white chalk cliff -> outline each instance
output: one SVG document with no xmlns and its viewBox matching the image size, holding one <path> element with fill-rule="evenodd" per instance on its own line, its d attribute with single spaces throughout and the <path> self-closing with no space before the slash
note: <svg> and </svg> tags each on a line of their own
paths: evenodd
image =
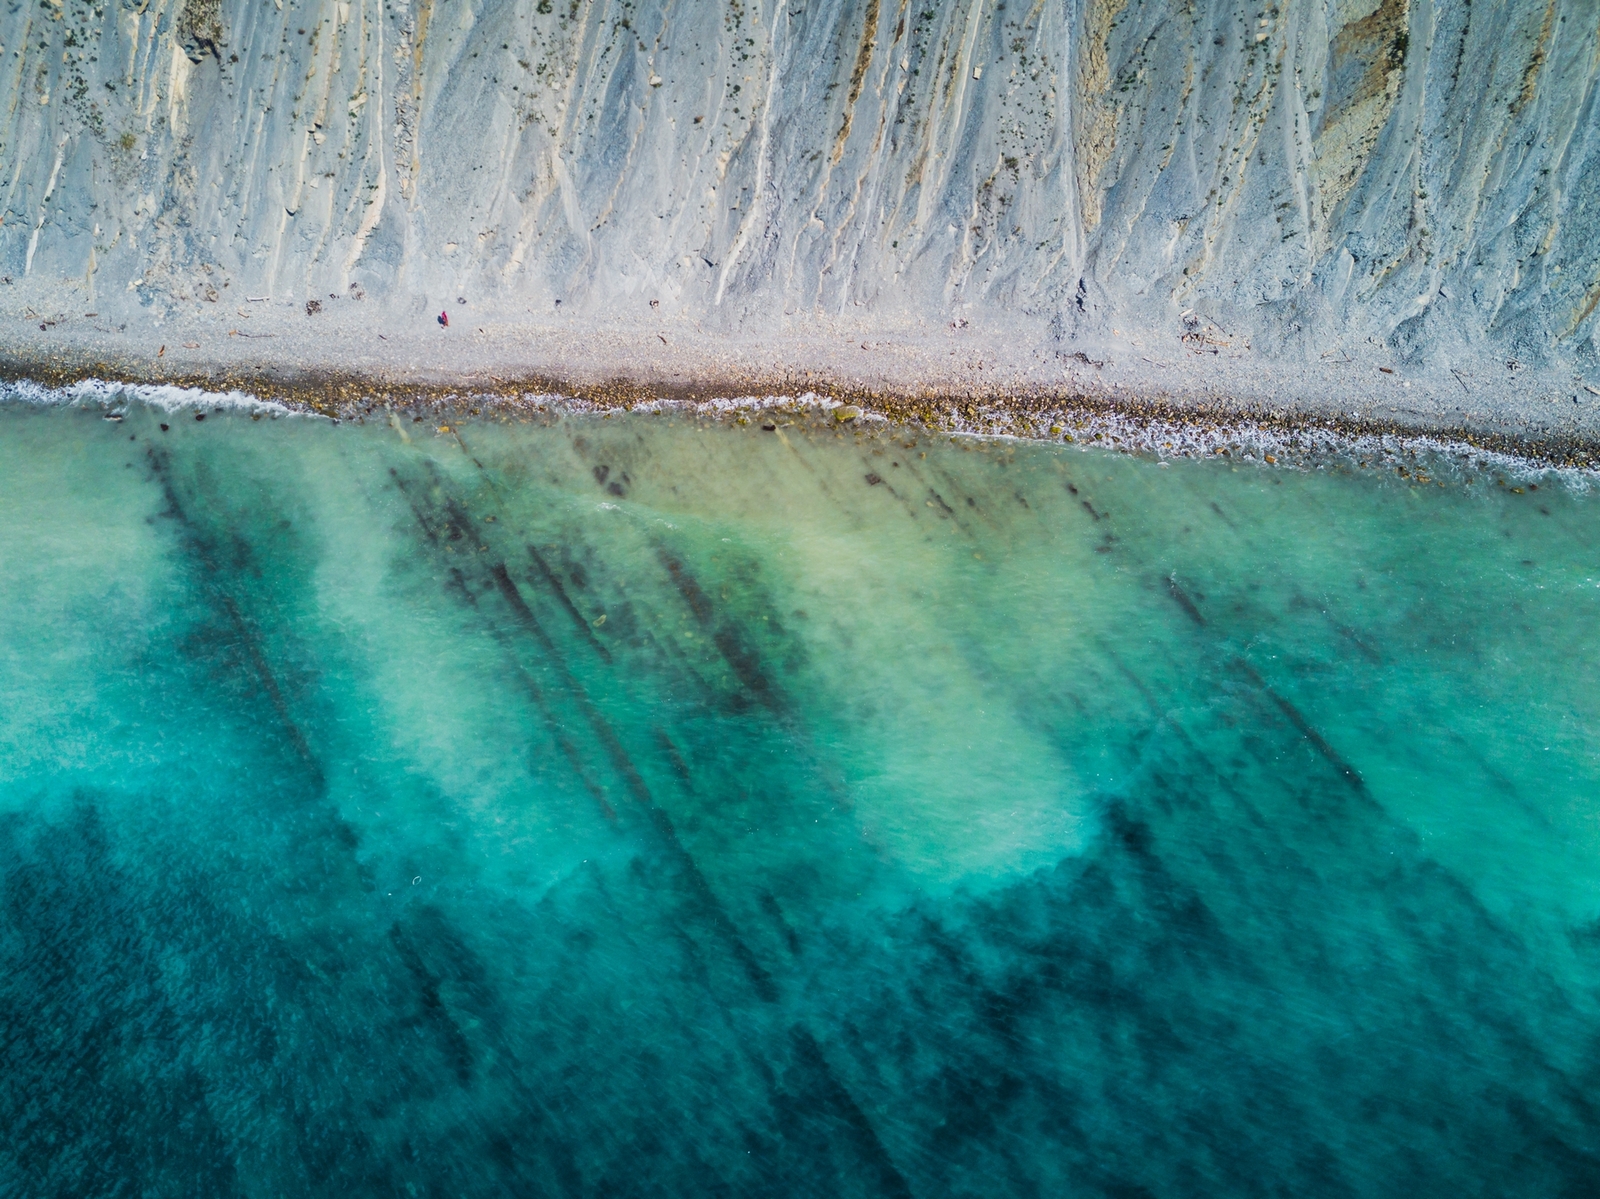
<svg viewBox="0 0 1600 1199">
<path fill-rule="evenodd" d="M 820 321 L 899 324 L 1003 313 L 1022 337 L 1086 344 L 1116 325 L 1180 338 L 1203 313 L 1269 356 L 1304 361 L 1339 345 L 1378 339 L 1415 361 L 1495 356 L 1553 367 L 1593 362 L 1600 324 L 1600 10 L 1589 0 L 396 0 L 0 0 L 0 270 L 16 288 L 76 288 L 101 311 L 170 312 L 264 295 L 299 299 L 363 292 L 372 304 L 420 314 L 466 291 L 485 307 L 612 321 L 677 314 L 709 330 L 798 330 Z"/>
</svg>

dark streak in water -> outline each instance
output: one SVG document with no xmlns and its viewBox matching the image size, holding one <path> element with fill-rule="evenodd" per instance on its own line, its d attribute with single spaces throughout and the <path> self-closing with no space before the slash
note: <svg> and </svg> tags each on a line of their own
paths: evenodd
<svg viewBox="0 0 1600 1199">
<path fill-rule="evenodd" d="M 1198 625 L 1203 627 L 1207 622 L 1195 603 L 1178 581 L 1176 575 L 1168 575 L 1166 582 L 1169 594 L 1185 613 Z"/>
<path fill-rule="evenodd" d="M 764 707 L 775 714 L 782 715 L 785 707 L 781 696 L 762 669 L 759 655 L 748 646 L 735 628 L 728 624 L 714 621 L 715 613 L 708 595 L 681 561 L 663 548 L 657 551 L 672 581 L 699 623 L 710 632 L 717 648 L 745 689 Z"/>
<path fill-rule="evenodd" d="M 440 998 L 439 981 L 427 968 L 411 940 L 396 921 L 390 928 L 390 940 L 397 954 L 416 985 L 421 1009 L 419 1018 L 430 1026 L 446 1046 L 458 1081 L 464 1087 L 472 1082 L 472 1054 L 465 1037 Z"/>
<path fill-rule="evenodd" d="M 827 1106 L 837 1112 L 853 1132 L 858 1152 L 875 1173 L 874 1189 L 879 1195 L 910 1199 L 912 1192 L 884 1146 L 871 1122 L 846 1089 L 839 1083 L 814 1037 L 807 1029 L 797 1025 L 792 1032 L 798 1058 L 815 1073 L 820 1097 Z"/>
<path fill-rule="evenodd" d="M 575 626 L 591 647 L 609 665 L 612 660 L 609 649 L 596 637 L 590 624 L 577 609 L 557 576 L 532 544 L 528 544 L 526 548 L 546 584 L 552 591 L 571 618 Z"/>
<path fill-rule="evenodd" d="M 1247 677 L 1270 698 L 1289 721 L 1323 758 L 1339 772 L 1366 799 L 1372 798 L 1358 772 L 1343 759 L 1298 709 L 1269 685 L 1248 661 L 1237 656 L 1233 661 Z"/>
<path fill-rule="evenodd" d="M 183 533 L 183 539 L 201 565 L 200 578 L 228 619 L 249 659 L 253 670 L 294 750 L 311 772 L 319 791 L 325 787 L 324 772 L 294 718 L 255 632 L 247 621 L 234 598 L 220 583 L 224 575 L 215 546 L 186 512 L 172 480 L 168 454 L 151 447 L 146 454 L 152 470 L 160 484 L 166 504 L 166 514 L 176 520 Z"/>
<path fill-rule="evenodd" d="M 763 889 L 759 896 L 759 901 L 763 909 L 778 927 L 784 938 L 785 944 L 791 955 L 798 956 L 801 951 L 801 944 L 798 935 L 785 916 L 778 902 L 769 889 Z"/>
<path fill-rule="evenodd" d="M 1328 618 L 1333 628 L 1353 645 L 1363 657 L 1373 664 L 1381 663 L 1381 655 L 1365 641 L 1357 630 L 1351 627 L 1337 622 L 1329 613 Z"/>
<path fill-rule="evenodd" d="M 500 632 L 491 624 L 489 628 L 504 652 L 507 660 L 545 724 L 557 746 L 595 802 L 603 817 L 610 823 L 616 823 L 616 813 L 601 786 L 591 775 L 578 748 L 567 735 L 564 724 L 551 708 L 542 688 L 511 651 Z M 433 518 L 421 505 L 410 487 L 392 467 L 389 474 L 411 508 L 427 542 L 438 551 L 448 538 Z M 459 567 L 450 566 L 446 589 L 474 611 L 479 608 L 478 600 Z"/>
<path fill-rule="evenodd" d="M 692 791 L 694 786 L 692 774 L 688 765 L 677 746 L 664 729 L 656 728 L 655 733 L 657 742 L 673 771 L 685 789 Z"/>
<path fill-rule="evenodd" d="M 664 846 L 677 863 L 704 915 L 723 937 L 761 1000 L 776 1003 L 779 995 L 771 977 L 746 944 L 694 860 L 682 844 L 668 814 L 654 801 L 644 780 L 612 726 L 565 663 L 561 653 L 525 600 L 502 562 L 496 561 L 486 567 L 490 579 L 523 629 L 532 635 L 607 755 L 637 805 L 645 813 Z M 471 527 L 470 518 L 459 509 L 454 498 L 442 501 L 454 524 Z M 413 500 L 413 509 L 424 529 L 436 528 L 438 522 L 428 519 Z M 553 713 L 547 711 L 547 722 L 562 736 Z M 390 473 L 410 499 L 410 493 L 394 470 Z M 700 591 L 699 598 L 709 617 L 709 602 Z M 577 762 L 575 748 L 567 752 Z M 470 596 L 470 590 L 462 586 L 461 592 Z"/>
</svg>

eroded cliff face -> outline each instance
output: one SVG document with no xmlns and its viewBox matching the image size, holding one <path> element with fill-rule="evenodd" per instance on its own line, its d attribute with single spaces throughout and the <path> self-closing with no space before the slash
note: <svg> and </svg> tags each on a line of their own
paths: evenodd
<svg viewBox="0 0 1600 1199">
<path fill-rule="evenodd" d="M 1493 354 L 1548 364 L 1594 356 L 1600 316 L 1600 17 L 1592 0 L 846 0 L 815 4 L 718 0 L 7 0 L 0 18 L 0 269 L 19 287 L 74 285 L 97 307 L 202 308 L 250 296 L 347 296 L 418 310 L 464 291 L 489 307 L 600 320 L 678 314 L 708 329 L 797 328 L 820 321 L 897 325 L 1001 313 L 1024 336 L 1087 343 L 1119 326 L 1199 336 L 1204 316 L 1259 353 L 1306 359 L 1353 340 L 1379 339 L 1419 359 Z"/>
</svg>

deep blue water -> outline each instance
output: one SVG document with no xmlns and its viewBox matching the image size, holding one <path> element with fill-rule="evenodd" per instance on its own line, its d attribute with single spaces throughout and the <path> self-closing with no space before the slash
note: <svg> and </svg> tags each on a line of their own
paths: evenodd
<svg viewBox="0 0 1600 1199">
<path fill-rule="evenodd" d="M 667 416 L 344 425 L 247 413 L 0 405 L 0 1195 L 61 1195 L 1576 1196 L 1600 1193 L 1600 691 L 1600 496 L 1466 466 L 1444 486 L 1388 473 L 1137 459 L 1063 447 Z"/>
</svg>

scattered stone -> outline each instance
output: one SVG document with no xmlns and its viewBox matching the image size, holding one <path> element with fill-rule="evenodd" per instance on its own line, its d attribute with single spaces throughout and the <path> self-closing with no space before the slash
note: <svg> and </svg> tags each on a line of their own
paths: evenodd
<svg viewBox="0 0 1600 1199">
<path fill-rule="evenodd" d="M 843 405 L 834 411 L 835 420 L 841 422 L 848 422 L 858 419 L 862 414 L 861 408 L 855 405 Z"/>
<path fill-rule="evenodd" d="M 320 300 L 313 299 L 306 302 L 305 309 L 307 315 L 312 316 L 321 312 L 322 308 L 322 304 Z"/>
</svg>

